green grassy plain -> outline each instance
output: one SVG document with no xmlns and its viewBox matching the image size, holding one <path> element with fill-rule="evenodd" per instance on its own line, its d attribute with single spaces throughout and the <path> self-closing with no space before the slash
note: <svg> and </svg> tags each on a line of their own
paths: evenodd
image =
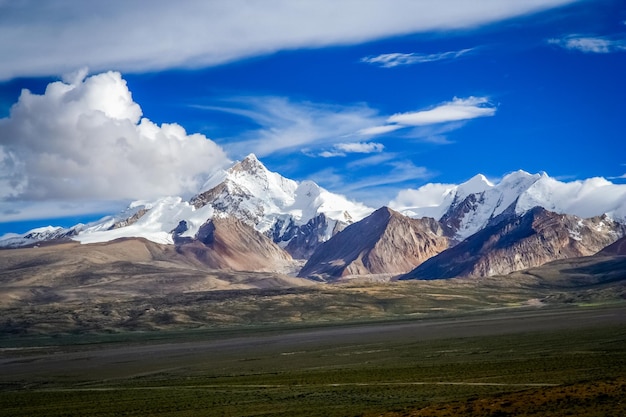
<svg viewBox="0 0 626 417">
<path fill-rule="evenodd" d="M 366 325 L 320 326 L 309 328 L 268 328 L 264 330 L 194 331 L 173 333 L 153 341 L 136 334 L 123 341 L 99 341 L 87 344 L 3 350 L 0 368 L 7 371 L 0 376 L 0 415 L 5 416 L 298 416 L 527 415 L 625 415 L 626 325 L 620 317 L 626 310 L 623 306 L 602 308 L 592 307 L 475 315 Z"/>
</svg>

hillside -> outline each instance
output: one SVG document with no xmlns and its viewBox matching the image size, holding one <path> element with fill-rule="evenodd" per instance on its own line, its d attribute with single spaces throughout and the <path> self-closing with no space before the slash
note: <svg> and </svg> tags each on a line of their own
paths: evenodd
<svg viewBox="0 0 626 417">
<path fill-rule="evenodd" d="M 348 275 L 385 274 L 397 274 L 406 272 L 448 247 L 448 240 L 443 234 L 443 230 L 434 219 L 411 219 L 384 206 L 363 220 L 349 226 L 318 247 L 299 273 L 302 277 L 313 276 L 336 278 Z"/>
</svg>

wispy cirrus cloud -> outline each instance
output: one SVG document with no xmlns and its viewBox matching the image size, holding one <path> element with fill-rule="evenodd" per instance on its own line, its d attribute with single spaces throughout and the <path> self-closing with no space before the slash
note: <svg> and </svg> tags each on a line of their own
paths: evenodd
<svg viewBox="0 0 626 417">
<path fill-rule="evenodd" d="M 361 129 L 357 132 L 359 135 L 366 136 L 376 136 L 392 132 L 399 129 L 402 129 L 404 126 L 397 124 L 393 125 L 385 125 L 373 126 Z"/>
<path fill-rule="evenodd" d="M 240 133 L 237 137 L 231 138 L 223 145 L 234 157 L 240 157 L 252 152 L 261 157 L 278 153 L 287 153 L 305 150 L 310 155 L 319 154 L 316 149 L 332 147 L 325 156 L 336 156 L 340 153 L 374 151 L 380 148 L 381 144 L 351 143 L 344 139 L 355 136 L 356 132 L 376 124 L 382 123 L 384 119 L 377 111 L 364 104 L 346 105 L 306 102 L 297 102 L 285 97 L 241 97 L 227 100 L 226 105 L 218 106 L 197 105 L 193 107 L 214 111 L 224 112 L 239 115 L 252 121 L 260 127 Z M 337 143 L 339 138 L 345 140 Z"/>
<path fill-rule="evenodd" d="M 494 116 L 497 110 L 487 97 L 476 97 L 472 96 L 467 98 L 460 98 L 454 97 L 451 101 L 442 103 L 431 108 L 410 112 L 398 113 L 388 117 L 385 124 L 361 129 L 358 133 L 363 136 L 375 136 L 407 128 L 419 128 L 413 131 L 413 135 L 426 138 L 431 138 L 432 143 L 450 143 L 441 134 L 460 128 L 464 122 L 477 118 Z M 433 126 L 437 127 L 433 131 Z"/>
<path fill-rule="evenodd" d="M 347 165 L 348 171 L 338 169 L 333 167 L 322 170 L 311 175 L 312 179 L 325 187 L 365 202 L 372 206 L 387 205 L 389 192 L 397 192 L 397 187 L 403 184 L 412 183 L 416 181 L 427 180 L 436 175 L 426 167 L 417 165 L 397 154 L 379 154 L 373 156 L 354 161 Z M 359 173 L 356 179 L 348 176 L 355 170 Z M 376 166 L 377 170 L 372 170 L 372 166 Z M 384 175 L 379 174 L 384 171 Z"/>
<path fill-rule="evenodd" d="M 451 102 L 443 103 L 431 109 L 396 114 L 388 118 L 388 122 L 405 126 L 422 126 L 441 123 L 468 120 L 481 117 L 493 116 L 496 112 L 496 108 L 490 104 L 488 98 L 484 97 L 471 97 L 463 99 L 455 97 Z"/>
<path fill-rule="evenodd" d="M 289 49 L 355 44 L 393 36 L 430 31 L 471 28 L 572 3 L 576 0 L 479 0 L 470 2 L 466 0 L 396 0 L 391 7 L 385 0 L 325 0 L 309 1 L 275 0 L 268 2 L 241 0 L 217 1 L 199 1 L 191 0 L 146 2 L 137 0 L 112 0 L 104 2 L 43 0 L 23 0 L 19 1 L 0 1 L 0 64 L 0 81 L 21 76 L 56 75 L 85 65 L 97 72 L 113 68 L 125 72 L 142 72 L 176 68 L 201 68 Z"/>
<path fill-rule="evenodd" d="M 450 51 L 446 52 L 429 54 L 413 53 L 395 53 L 381 54 L 376 56 L 362 57 L 361 62 L 379 66 L 385 68 L 391 68 L 399 66 L 411 65 L 446 60 L 450 60 L 458 58 L 471 52 L 473 48 L 456 51 Z"/>
<path fill-rule="evenodd" d="M 560 38 L 553 38 L 548 40 L 548 43 L 559 46 L 565 49 L 583 52 L 584 53 L 593 53 L 602 54 L 613 53 L 622 51 L 626 51 L 626 39 L 621 39 L 596 36 L 570 35 Z"/>
<path fill-rule="evenodd" d="M 285 97 L 259 97 L 239 97 L 226 100 L 219 105 L 195 105 L 196 108 L 238 115 L 254 122 L 258 127 L 238 133 L 233 137 L 218 140 L 233 157 L 242 157 L 252 152 L 261 157 L 276 154 L 302 152 L 309 156 L 338 157 L 358 153 L 381 153 L 385 147 L 380 141 L 364 141 L 363 137 L 377 137 L 404 130 L 400 137 L 415 139 L 437 144 L 450 144 L 445 134 L 462 127 L 470 119 L 494 116 L 497 108 L 485 97 L 456 98 L 426 109 L 386 116 L 365 104 L 344 105 L 294 101 Z"/>
</svg>

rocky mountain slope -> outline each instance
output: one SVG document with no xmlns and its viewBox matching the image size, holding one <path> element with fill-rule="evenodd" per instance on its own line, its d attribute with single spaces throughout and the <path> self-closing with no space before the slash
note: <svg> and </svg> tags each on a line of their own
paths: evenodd
<svg viewBox="0 0 626 417">
<path fill-rule="evenodd" d="M 177 252 L 199 260 L 205 265 L 214 269 L 228 269 L 238 271 L 289 272 L 296 267 L 291 256 L 267 237 L 239 219 L 231 216 L 225 217 L 215 216 L 201 227 L 194 238 L 182 236 L 186 230 L 186 224 L 182 221 L 174 232 L 174 238 L 177 248 Z"/>
<path fill-rule="evenodd" d="M 434 219 L 411 219 L 384 206 L 364 219 L 347 227 L 341 232 L 319 246 L 299 273 L 301 277 L 320 276 L 324 278 L 335 278 L 348 275 L 381 274 L 397 274 L 407 272 L 427 259 L 447 248 L 449 243 L 440 226 Z"/>
<path fill-rule="evenodd" d="M 607 216 L 601 216 L 588 219 L 582 219 L 576 216 L 554 213 L 540 207 L 536 207 L 521 215 L 503 216 L 500 221 L 481 230 L 457 245 L 428 260 L 407 274 L 403 275 L 400 279 L 435 279 L 459 277 L 500 275 L 540 265 L 554 260 L 592 255 L 614 242 L 626 233 L 626 227 L 612 220 Z"/>
<path fill-rule="evenodd" d="M 252 153 L 225 172 L 217 174 L 204 185 L 207 190 L 191 198 L 190 203 L 197 209 L 209 206 L 217 213 L 227 214 L 238 218 L 260 231 L 282 246 L 295 257 L 301 259 L 307 259 L 318 244 L 329 239 L 332 235 L 347 225 L 359 220 L 374 210 L 362 204 L 350 201 L 343 196 L 331 193 L 311 181 L 296 182 L 268 170 Z"/>
<path fill-rule="evenodd" d="M 618 240 L 610 245 L 601 250 L 597 255 L 610 256 L 626 256 L 626 237 L 623 237 Z M 626 275 L 626 270 L 624 272 Z"/>
</svg>

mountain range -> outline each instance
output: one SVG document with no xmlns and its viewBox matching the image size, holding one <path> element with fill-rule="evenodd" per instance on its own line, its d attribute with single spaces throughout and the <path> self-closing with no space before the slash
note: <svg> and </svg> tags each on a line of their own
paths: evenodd
<svg viewBox="0 0 626 417">
<path fill-rule="evenodd" d="M 227 169 L 214 174 L 191 199 L 170 196 L 151 201 L 135 201 L 122 212 L 89 224 L 79 224 L 69 228 L 49 227 L 36 229 L 22 235 L 10 234 L 0 237 L 0 247 L 9 248 L 74 241 L 87 245 L 123 239 L 143 238 L 156 244 L 174 247 L 176 253 L 210 268 L 243 271 L 274 271 L 295 273 L 299 276 L 326 280 L 355 275 L 386 274 L 404 279 L 430 279 L 503 274 L 540 265 L 553 260 L 594 254 L 626 235 L 626 185 L 617 185 L 599 177 L 583 181 L 561 182 L 544 173 L 532 174 L 522 171 L 511 172 L 495 184 L 480 174 L 459 185 L 431 184 L 400 194 L 390 205 L 376 210 L 324 189 L 311 181 L 297 182 L 270 171 L 252 154 Z"/>
</svg>

